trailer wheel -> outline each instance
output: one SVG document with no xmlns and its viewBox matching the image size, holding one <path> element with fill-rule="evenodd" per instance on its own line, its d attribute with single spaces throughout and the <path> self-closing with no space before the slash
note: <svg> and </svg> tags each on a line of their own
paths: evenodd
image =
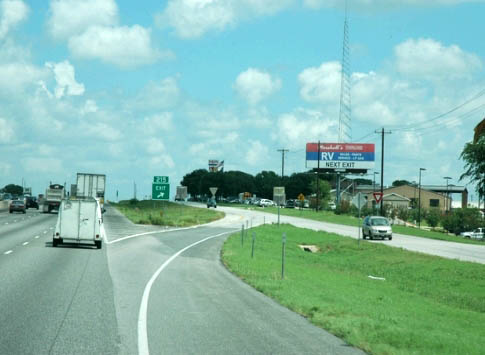
<svg viewBox="0 0 485 355">
<path fill-rule="evenodd" d="M 95 241 L 95 244 L 97 249 L 101 249 L 102 247 L 102 242 L 100 239 L 99 241 Z"/>
<path fill-rule="evenodd" d="M 55 238 L 53 238 L 52 245 L 53 247 L 57 247 L 58 243 L 58 240 Z"/>
</svg>

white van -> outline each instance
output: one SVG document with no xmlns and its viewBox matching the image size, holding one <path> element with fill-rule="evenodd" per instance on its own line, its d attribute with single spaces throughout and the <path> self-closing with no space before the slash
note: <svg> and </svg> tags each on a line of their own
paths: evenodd
<svg viewBox="0 0 485 355">
<path fill-rule="evenodd" d="M 101 209 L 98 201 L 91 197 L 90 199 L 62 200 L 58 214 L 58 218 L 53 238 L 53 248 L 64 242 L 79 243 L 93 243 L 100 250 L 102 246 L 101 226 L 103 222 Z"/>
</svg>

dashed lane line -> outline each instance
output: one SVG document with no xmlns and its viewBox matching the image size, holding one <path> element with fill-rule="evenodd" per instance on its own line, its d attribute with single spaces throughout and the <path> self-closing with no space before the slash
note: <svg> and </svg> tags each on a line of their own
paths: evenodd
<svg viewBox="0 0 485 355">
<path fill-rule="evenodd" d="M 14 250 L 10 250 L 3 253 L 6 255 L 11 254 L 13 251 Z"/>
<path fill-rule="evenodd" d="M 22 245 L 24 246 L 29 244 L 29 242 L 24 242 Z"/>
</svg>

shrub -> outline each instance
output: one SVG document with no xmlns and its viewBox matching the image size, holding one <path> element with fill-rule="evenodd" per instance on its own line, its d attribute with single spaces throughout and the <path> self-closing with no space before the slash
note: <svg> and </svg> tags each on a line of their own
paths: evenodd
<svg viewBox="0 0 485 355">
<path fill-rule="evenodd" d="M 439 223 L 441 219 L 441 211 L 437 208 L 432 208 L 424 215 L 426 215 L 425 218 L 429 226 L 433 227 L 433 228 L 437 226 Z"/>
<path fill-rule="evenodd" d="M 445 229 L 449 232 L 453 233 L 457 235 L 465 231 L 470 231 L 480 226 L 481 222 L 481 216 L 479 210 L 474 208 L 467 208 L 463 209 L 456 209 L 447 215 L 443 217 L 442 224 Z"/>
<path fill-rule="evenodd" d="M 338 204 L 335 210 L 335 214 L 339 215 L 342 214 L 349 214 L 349 213 L 351 210 L 351 205 L 349 201 L 341 200 L 339 206 Z"/>
</svg>

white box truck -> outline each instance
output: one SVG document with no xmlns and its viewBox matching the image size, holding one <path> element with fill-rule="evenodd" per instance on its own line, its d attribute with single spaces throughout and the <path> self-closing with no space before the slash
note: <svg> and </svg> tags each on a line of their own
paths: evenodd
<svg viewBox="0 0 485 355">
<path fill-rule="evenodd" d="M 101 209 L 98 201 L 93 198 L 85 199 L 66 199 L 62 200 L 61 205 L 59 209 L 57 222 L 53 237 L 53 248 L 64 242 L 77 243 L 93 243 L 99 250 L 102 246 L 102 240 L 101 231 L 103 222 Z"/>
</svg>

